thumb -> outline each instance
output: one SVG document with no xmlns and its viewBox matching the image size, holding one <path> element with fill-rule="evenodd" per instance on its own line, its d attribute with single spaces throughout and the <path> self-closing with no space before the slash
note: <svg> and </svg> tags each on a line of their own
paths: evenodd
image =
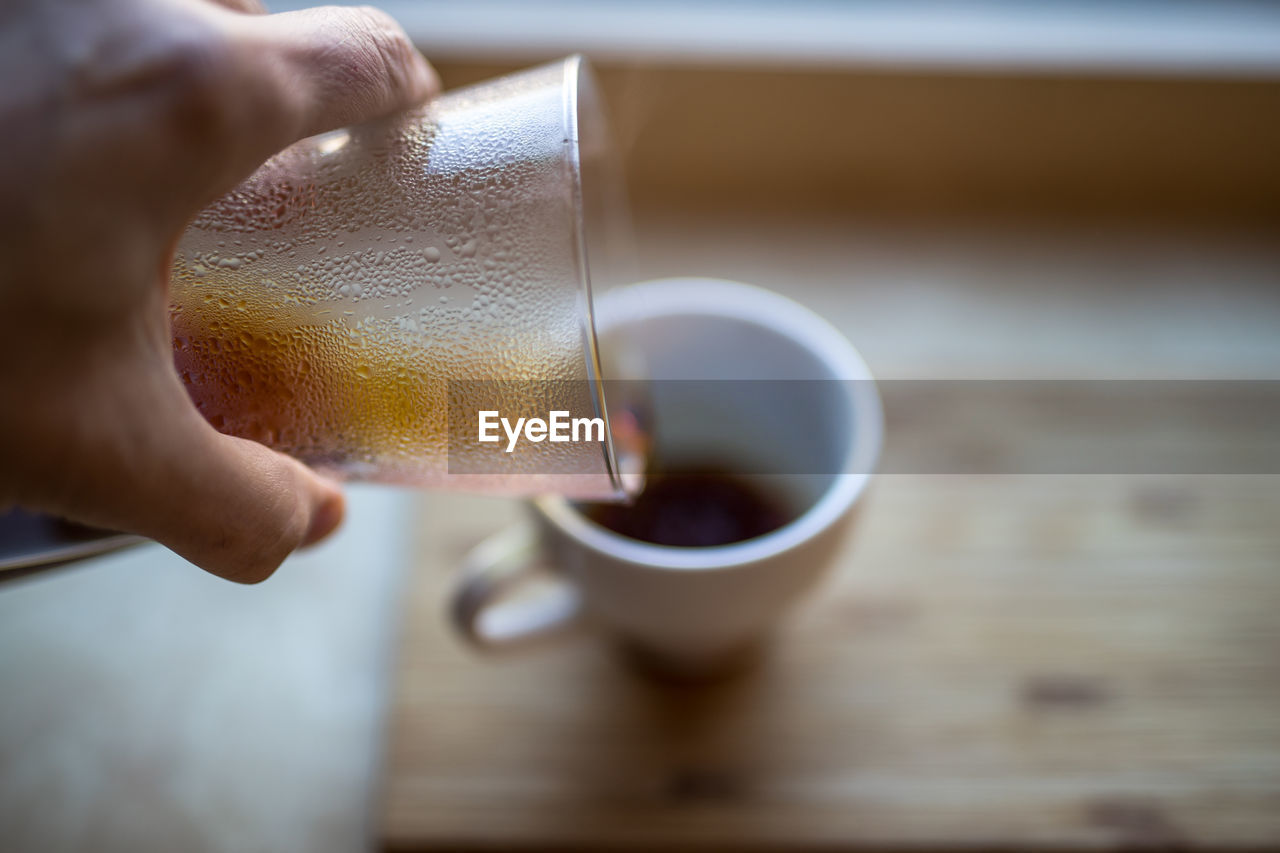
<svg viewBox="0 0 1280 853">
<path fill-rule="evenodd" d="M 184 429 L 168 431 L 165 440 L 175 452 L 163 454 L 169 459 L 160 482 L 142 485 L 136 492 L 134 528 L 215 575 L 241 583 L 256 583 L 268 578 L 290 553 L 300 546 L 315 543 L 337 528 L 346 508 L 340 487 L 294 460 L 255 442 L 219 434 L 192 411 L 193 418 Z"/>
</svg>

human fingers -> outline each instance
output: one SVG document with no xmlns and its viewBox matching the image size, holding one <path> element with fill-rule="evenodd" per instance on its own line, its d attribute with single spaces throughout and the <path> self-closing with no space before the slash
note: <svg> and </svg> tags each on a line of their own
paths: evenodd
<svg viewBox="0 0 1280 853">
<path fill-rule="evenodd" d="M 251 14 L 265 14 L 267 10 L 261 0 L 209 0 L 217 5 L 236 11 Z"/>
<path fill-rule="evenodd" d="M 366 121 L 415 105 L 438 93 L 441 84 L 435 71 L 391 16 L 372 7 L 319 7 L 274 15 L 241 17 L 231 25 L 239 38 L 251 47 L 277 106 L 277 115 L 285 121 L 267 122 L 274 132 L 264 135 L 262 147 L 268 155 L 301 137 Z"/>
<path fill-rule="evenodd" d="M 163 476 L 129 484 L 128 495 L 120 501 L 115 526 L 148 535 L 195 564 L 220 577 L 243 583 L 256 583 L 270 576 L 286 557 L 299 547 L 320 541 L 338 527 L 344 515 L 344 498 L 338 486 L 295 460 L 255 442 L 220 434 L 197 417 L 177 417 L 166 427 L 165 447 L 151 447 L 147 452 L 164 461 Z"/>
</svg>

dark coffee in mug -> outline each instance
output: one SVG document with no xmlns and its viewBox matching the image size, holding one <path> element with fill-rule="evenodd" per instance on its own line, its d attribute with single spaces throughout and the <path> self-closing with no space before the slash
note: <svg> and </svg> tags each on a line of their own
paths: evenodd
<svg viewBox="0 0 1280 853">
<path fill-rule="evenodd" d="M 745 478 L 718 467 L 684 466 L 665 469 L 649 475 L 644 490 L 629 504 L 603 503 L 582 503 L 578 507 L 588 518 L 617 534 L 649 543 L 679 547 L 715 547 L 752 539 L 770 533 L 798 517 L 778 495 Z"/>
</svg>

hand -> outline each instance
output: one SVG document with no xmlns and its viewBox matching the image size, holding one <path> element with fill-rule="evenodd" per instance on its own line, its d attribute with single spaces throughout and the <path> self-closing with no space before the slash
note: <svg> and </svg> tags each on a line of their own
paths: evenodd
<svg viewBox="0 0 1280 853">
<path fill-rule="evenodd" d="M 373 9 L 325 8 L 263 16 L 255 3 L 194 0 L 6 0 L 0 13 L 0 125 L 5 129 L 0 169 L 0 510 L 16 505 L 153 538 L 216 575 L 243 582 L 262 581 L 297 547 L 318 540 L 339 526 L 344 502 L 338 487 L 295 461 L 255 443 L 219 434 L 200 417 L 175 373 L 169 327 L 167 281 L 174 246 L 196 211 L 246 177 L 269 156 L 301 137 L 360 122 L 421 102 L 439 89 L 436 75 L 392 19 Z"/>
</svg>

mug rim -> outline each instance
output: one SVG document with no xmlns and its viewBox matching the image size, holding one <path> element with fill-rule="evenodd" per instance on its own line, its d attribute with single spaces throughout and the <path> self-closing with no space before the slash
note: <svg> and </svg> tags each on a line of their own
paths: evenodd
<svg viewBox="0 0 1280 853">
<path fill-rule="evenodd" d="M 608 306 L 626 305 L 626 323 L 664 316 L 712 316 L 749 322 L 782 334 L 806 350 L 831 370 L 834 379 L 848 380 L 854 422 L 848 438 L 846 471 L 836 474 L 833 483 L 796 519 L 762 536 L 721 546 L 695 548 L 655 544 L 620 535 L 585 517 L 565 496 L 545 495 L 532 501 L 536 512 L 561 534 L 609 558 L 648 568 L 672 570 L 702 570 L 731 568 L 768 559 L 797 548 L 837 523 L 862 495 L 878 460 L 883 440 L 883 412 L 880 397 L 870 370 L 857 350 L 834 326 L 810 309 L 781 294 L 757 286 L 716 278 L 680 277 L 640 282 L 602 295 L 598 301 Z M 599 332 L 607 333 L 611 324 L 600 325 Z"/>
</svg>

